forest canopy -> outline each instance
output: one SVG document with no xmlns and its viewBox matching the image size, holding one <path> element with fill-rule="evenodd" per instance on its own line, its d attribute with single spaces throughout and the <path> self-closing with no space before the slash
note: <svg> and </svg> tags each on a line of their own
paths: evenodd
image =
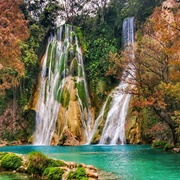
<svg viewBox="0 0 180 180">
<path fill-rule="evenodd" d="M 20 8 L 21 1 L 13 0 L 2 0 L 0 4 L 0 90 L 4 90 L 17 85 L 19 81 L 19 77 L 22 77 L 24 74 L 24 65 L 22 61 L 21 60 L 21 52 L 19 47 L 20 43 L 21 42 L 25 40 L 29 37 L 28 22 L 25 20 Z"/>
</svg>

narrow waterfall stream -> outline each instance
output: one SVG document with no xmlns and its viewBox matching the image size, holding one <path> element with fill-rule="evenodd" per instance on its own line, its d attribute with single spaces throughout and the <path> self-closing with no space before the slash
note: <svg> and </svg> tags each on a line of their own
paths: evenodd
<svg viewBox="0 0 180 180">
<path fill-rule="evenodd" d="M 91 120 L 90 104 L 89 99 L 85 77 L 82 54 L 79 46 L 78 45 L 78 40 L 71 25 L 65 25 L 60 27 L 57 31 L 56 35 L 50 37 L 45 55 L 43 60 L 41 76 L 39 81 L 38 92 L 38 99 L 36 105 L 36 127 L 34 135 L 34 144 L 39 145 L 50 145 L 55 132 L 59 142 L 59 140 L 65 131 L 69 128 L 71 134 L 78 137 L 85 142 L 88 142 Z M 78 127 L 77 124 L 80 124 L 81 127 Z"/>
<path fill-rule="evenodd" d="M 122 75 L 121 81 L 118 87 L 116 87 L 113 91 L 108 97 L 111 96 L 112 100 L 110 104 L 110 106 L 101 135 L 99 142 L 99 144 L 122 144 L 126 143 L 125 132 L 125 126 L 124 128 L 127 113 L 128 111 L 129 103 L 131 98 L 131 94 L 124 93 L 127 88 L 130 89 L 134 87 L 127 82 L 131 80 L 131 79 L 135 72 L 134 72 L 132 64 L 130 62 L 125 70 Z M 123 37 L 123 44 L 124 48 L 129 50 L 131 54 L 130 53 L 131 58 L 135 58 L 132 50 L 132 46 L 134 42 L 134 19 L 135 18 L 131 17 L 130 18 L 126 18 L 123 22 L 123 27 L 122 31 Z M 93 130 L 91 136 L 91 140 L 92 140 L 96 133 L 97 129 L 100 129 L 100 123 L 103 121 L 104 111 L 107 105 L 107 101 L 106 101 L 102 109 L 100 114 L 96 120 L 96 122 Z"/>
</svg>

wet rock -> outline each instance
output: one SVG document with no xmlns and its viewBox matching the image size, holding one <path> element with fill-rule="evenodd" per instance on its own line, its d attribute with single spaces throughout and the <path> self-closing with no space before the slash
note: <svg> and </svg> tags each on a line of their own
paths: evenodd
<svg viewBox="0 0 180 180">
<path fill-rule="evenodd" d="M 180 148 L 173 148 L 173 152 L 180 153 Z"/>
<path fill-rule="evenodd" d="M 82 163 L 78 165 L 81 167 L 84 167 L 87 175 L 89 179 L 90 180 L 94 180 L 98 179 L 98 174 L 97 170 L 94 166 L 90 165 L 86 165 Z"/>
<path fill-rule="evenodd" d="M 61 141 L 60 144 L 62 144 L 66 146 L 76 146 L 80 145 L 79 141 L 77 140 L 76 139 L 74 135 L 67 129 L 66 129 L 62 135 Z"/>
<path fill-rule="evenodd" d="M 72 169 L 77 167 L 77 163 L 73 162 L 65 162 L 65 163 L 67 167 L 67 168 Z"/>
</svg>

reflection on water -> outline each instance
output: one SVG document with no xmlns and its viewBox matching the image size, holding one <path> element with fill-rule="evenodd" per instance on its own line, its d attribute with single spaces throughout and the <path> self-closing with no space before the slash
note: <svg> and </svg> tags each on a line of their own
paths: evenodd
<svg viewBox="0 0 180 180">
<path fill-rule="evenodd" d="M 145 180 L 151 179 L 164 180 L 174 180 L 180 178 L 180 154 L 175 154 L 163 151 L 159 149 L 153 149 L 149 146 L 141 145 L 130 145 L 102 146 L 89 145 L 85 146 L 68 147 L 64 146 L 14 146 L 0 147 L 0 151 L 9 151 L 17 153 L 26 154 L 32 151 L 40 151 L 46 154 L 50 157 L 63 160 L 70 161 L 74 161 L 78 163 L 83 163 L 93 165 L 103 170 L 114 174 L 119 177 L 118 180 L 122 179 Z"/>
</svg>

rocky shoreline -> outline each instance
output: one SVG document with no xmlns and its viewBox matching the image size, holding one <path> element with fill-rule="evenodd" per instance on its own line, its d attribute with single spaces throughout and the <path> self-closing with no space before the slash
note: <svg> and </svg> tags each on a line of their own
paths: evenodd
<svg viewBox="0 0 180 180">
<path fill-rule="evenodd" d="M 0 172 L 11 171 L 9 172 L 15 173 L 19 173 L 28 174 L 32 177 L 37 177 L 41 179 L 49 179 L 45 176 L 40 176 L 36 174 L 29 173 L 28 168 L 29 164 L 28 160 L 28 156 L 27 156 L 20 154 L 13 153 L 7 152 L 9 153 L 5 152 L 0 152 Z M 51 158 L 48 160 L 55 161 L 61 161 L 63 165 L 59 166 L 60 167 L 55 167 L 61 169 L 63 172 L 62 176 L 62 180 L 64 180 L 68 179 L 70 173 L 72 173 L 76 172 L 79 168 L 83 168 L 85 171 L 85 176 L 87 180 L 97 180 L 102 179 L 99 177 L 98 170 L 98 169 L 91 165 L 86 165 L 82 163 L 80 164 L 78 164 L 74 162 L 69 162 L 61 160 L 56 160 Z M 2 158 L 3 154 L 4 153 L 4 155 L 11 154 L 15 155 L 21 158 L 22 160 L 21 166 L 16 169 L 9 169 L 9 170 L 3 167 L 1 161 L 2 163 L 3 156 Z M 54 165 L 53 167 L 54 169 Z"/>
</svg>

